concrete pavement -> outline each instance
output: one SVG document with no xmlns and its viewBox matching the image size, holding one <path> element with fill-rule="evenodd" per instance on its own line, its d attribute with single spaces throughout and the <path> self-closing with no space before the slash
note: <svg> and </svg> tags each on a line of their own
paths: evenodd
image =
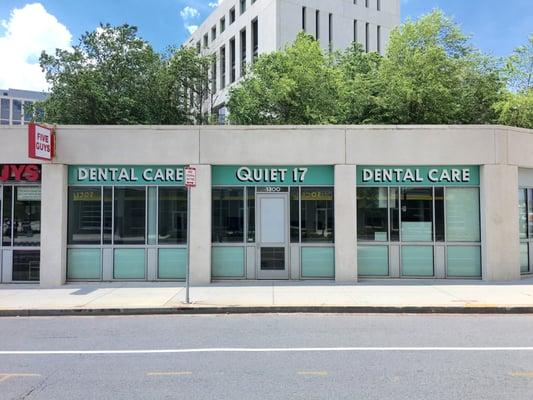
<svg viewBox="0 0 533 400">
<path fill-rule="evenodd" d="M 42 289 L 35 285 L 0 285 L 0 315 L 34 315 L 50 313 L 144 313 L 189 312 L 286 312 L 304 311 L 403 312 L 533 312 L 533 278 L 518 281 L 497 283 L 476 281 L 380 280 L 364 281 L 351 285 L 338 285 L 331 282 L 224 282 L 191 288 L 191 304 L 184 304 L 185 290 L 183 283 L 95 283 L 69 284 L 55 289 Z"/>
</svg>

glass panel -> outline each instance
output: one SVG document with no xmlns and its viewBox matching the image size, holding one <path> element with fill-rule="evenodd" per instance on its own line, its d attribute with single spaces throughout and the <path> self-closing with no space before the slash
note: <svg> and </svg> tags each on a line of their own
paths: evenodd
<svg viewBox="0 0 533 400">
<path fill-rule="evenodd" d="M 148 187 L 148 220 L 147 241 L 148 245 L 155 245 L 157 241 L 157 187 Z"/>
<path fill-rule="evenodd" d="M 146 193 L 145 188 L 115 188 L 114 211 L 114 244 L 145 244 L 146 224 Z"/>
<path fill-rule="evenodd" d="M 447 277 L 481 277 L 481 248 L 478 246 L 448 246 L 447 251 Z"/>
<path fill-rule="evenodd" d="M 24 250 L 13 250 L 13 264 L 12 277 L 13 281 L 38 281 L 40 273 L 40 252 L 37 250 L 30 251 Z"/>
<path fill-rule="evenodd" d="M 145 249 L 114 249 L 114 279 L 145 279 Z"/>
<path fill-rule="evenodd" d="M 247 196 L 248 218 L 248 227 L 247 240 L 252 243 L 255 242 L 255 188 L 251 187 L 247 187 Z"/>
<path fill-rule="evenodd" d="M 11 246 L 11 242 L 12 222 L 12 186 L 3 186 L 3 210 L 2 219 L 3 217 L 2 226 L 2 246 Z"/>
<path fill-rule="evenodd" d="M 335 278 L 334 248 L 330 247 L 327 248 L 323 247 L 302 247 L 301 252 L 301 274 L 303 278 Z"/>
<path fill-rule="evenodd" d="M 40 246 L 41 216 L 41 188 L 38 186 L 26 186 L 24 187 L 14 187 L 15 194 L 14 215 L 14 246 Z"/>
<path fill-rule="evenodd" d="M 159 187 L 159 244 L 187 244 L 187 190 L 183 188 L 167 188 Z"/>
<path fill-rule="evenodd" d="M 390 210 L 390 240 L 397 243 L 400 239 L 400 226 L 399 217 L 400 213 L 399 204 L 399 188 L 390 188 L 389 208 Z"/>
<path fill-rule="evenodd" d="M 33 116 L 31 112 L 30 111 L 31 105 L 34 103 L 30 101 L 25 101 L 24 104 L 24 118 L 25 122 L 27 122 L 31 121 Z"/>
<path fill-rule="evenodd" d="M 527 205 L 527 218 L 529 229 L 529 233 L 528 237 L 533 237 L 533 189 L 529 189 L 528 192 L 529 198 L 528 196 Z"/>
<path fill-rule="evenodd" d="M 357 266 L 358 276 L 389 276 L 389 261 L 388 246 L 358 246 L 357 260 L 358 262 Z"/>
<path fill-rule="evenodd" d="M 285 214 L 285 198 L 266 198 L 262 197 L 260 200 L 260 241 L 263 243 L 285 243 L 286 239 L 285 229 L 286 231 Z"/>
<path fill-rule="evenodd" d="M 426 242 L 432 241 L 432 219 L 433 213 L 432 188 L 401 188 L 401 239 L 405 242 L 413 241 Z"/>
<path fill-rule="evenodd" d="M 518 203 L 519 211 L 519 229 L 520 239 L 524 239 L 528 237 L 527 228 L 528 230 L 528 225 L 527 216 L 528 212 L 527 203 L 527 189 L 519 189 L 518 193 L 519 199 L 519 205 Z"/>
<path fill-rule="evenodd" d="M 301 230 L 302 242 L 325 242 L 332 243 L 334 239 L 334 211 L 333 188 L 301 188 Z"/>
<path fill-rule="evenodd" d="M 527 243 L 521 243 L 520 246 L 520 258 L 521 272 L 524 273 L 528 273 L 529 271 L 529 244 Z"/>
<path fill-rule="evenodd" d="M 359 241 L 387 241 L 388 221 L 387 209 L 388 203 L 388 188 L 365 188 L 361 187 L 357 189 L 357 236 Z"/>
<path fill-rule="evenodd" d="M 401 250 L 402 272 L 402 276 L 408 276 L 421 277 L 425 276 L 430 277 L 434 275 L 433 268 L 433 246 L 403 246 Z"/>
<path fill-rule="evenodd" d="M 244 247 L 212 247 L 212 275 L 216 278 L 241 278 L 245 276 Z"/>
<path fill-rule="evenodd" d="M 7 124 L 9 123 L 10 115 L 10 103 L 9 99 L 1 99 L 0 102 L 0 118 L 3 122 L 7 122 Z"/>
<path fill-rule="evenodd" d="M 22 102 L 19 100 L 13 100 L 12 105 L 13 105 L 13 109 L 12 122 L 14 125 L 19 125 L 21 124 L 22 114 Z"/>
<path fill-rule="evenodd" d="M 213 225 L 212 234 L 212 243 L 237 242 L 244 242 L 244 188 L 213 188 L 212 193 L 213 204 L 212 211 L 212 220 Z"/>
<path fill-rule="evenodd" d="M 97 187 L 69 187 L 68 218 L 68 244 L 101 244 L 101 188 Z"/>
<path fill-rule="evenodd" d="M 280 271 L 285 270 L 285 248 L 263 247 L 261 250 L 261 260 L 260 267 L 262 271 Z"/>
<path fill-rule="evenodd" d="M 300 231 L 299 223 L 300 217 L 299 191 L 300 188 L 294 187 L 290 189 L 290 229 L 291 243 L 299 243 L 300 241 L 299 235 Z"/>
<path fill-rule="evenodd" d="M 444 208 L 445 210 L 444 203 L 444 188 L 438 187 L 435 190 L 435 240 L 438 242 L 445 242 L 445 223 Z"/>
<path fill-rule="evenodd" d="M 67 264 L 67 279 L 79 279 L 96 280 L 101 278 L 101 249 L 68 249 Z"/>
<path fill-rule="evenodd" d="M 113 203 L 112 198 L 112 188 L 104 188 L 103 191 L 103 244 L 112 244 L 112 207 Z"/>
<path fill-rule="evenodd" d="M 186 275 L 187 255 L 187 249 L 159 249 L 158 266 L 158 279 L 185 279 Z"/>
<path fill-rule="evenodd" d="M 479 202 L 479 189 L 475 188 L 447 188 L 446 193 L 446 219 L 447 241 L 467 241 L 480 242 L 480 225 Z"/>
</svg>

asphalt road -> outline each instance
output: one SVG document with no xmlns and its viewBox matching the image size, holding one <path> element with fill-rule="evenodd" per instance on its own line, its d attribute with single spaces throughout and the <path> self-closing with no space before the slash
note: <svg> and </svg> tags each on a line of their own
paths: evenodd
<svg viewBox="0 0 533 400">
<path fill-rule="evenodd" d="M 533 400 L 533 316 L 377 315 L 220 315 L 216 316 L 164 316 L 0 318 L 0 399 L 129 399 L 351 399 L 420 399 Z"/>
</svg>

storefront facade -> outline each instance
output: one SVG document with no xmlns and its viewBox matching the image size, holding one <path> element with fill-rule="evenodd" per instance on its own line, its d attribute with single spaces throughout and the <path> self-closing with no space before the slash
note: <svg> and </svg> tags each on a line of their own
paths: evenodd
<svg viewBox="0 0 533 400">
<path fill-rule="evenodd" d="M 40 161 L 33 165 L 27 157 L 27 135 L 22 127 L 3 128 L 0 137 L 0 193 L 2 218 L 1 283 L 36 282 L 47 288 L 70 282 L 144 282 L 184 281 L 188 261 L 193 285 L 228 280 L 333 280 L 337 282 L 355 282 L 359 279 L 480 279 L 493 281 L 518 279 L 533 269 L 533 131 L 499 126 L 274 127 L 128 127 L 58 126 L 56 130 L 57 155 L 53 162 Z M 184 185 L 184 166 L 197 168 L 197 186 L 188 193 Z"/>
</svg>

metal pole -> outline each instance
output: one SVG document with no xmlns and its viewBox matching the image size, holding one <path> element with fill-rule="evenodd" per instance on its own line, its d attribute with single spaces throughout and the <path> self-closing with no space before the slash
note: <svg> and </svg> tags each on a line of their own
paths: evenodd
<svg viewBox="0 0 533 400">
<path fill-rule="evenodd" d="M 190 225 L 191 205 L 191 192 L 192 188 L 188 186 L 187 191 L 187 253 L 186 276 L 186 298 L 185 300 L 186 304 L 191 304 L 190 297 L 190 262 L 191 246 L 190 229 L 191 223 Z"/>
</svg>

